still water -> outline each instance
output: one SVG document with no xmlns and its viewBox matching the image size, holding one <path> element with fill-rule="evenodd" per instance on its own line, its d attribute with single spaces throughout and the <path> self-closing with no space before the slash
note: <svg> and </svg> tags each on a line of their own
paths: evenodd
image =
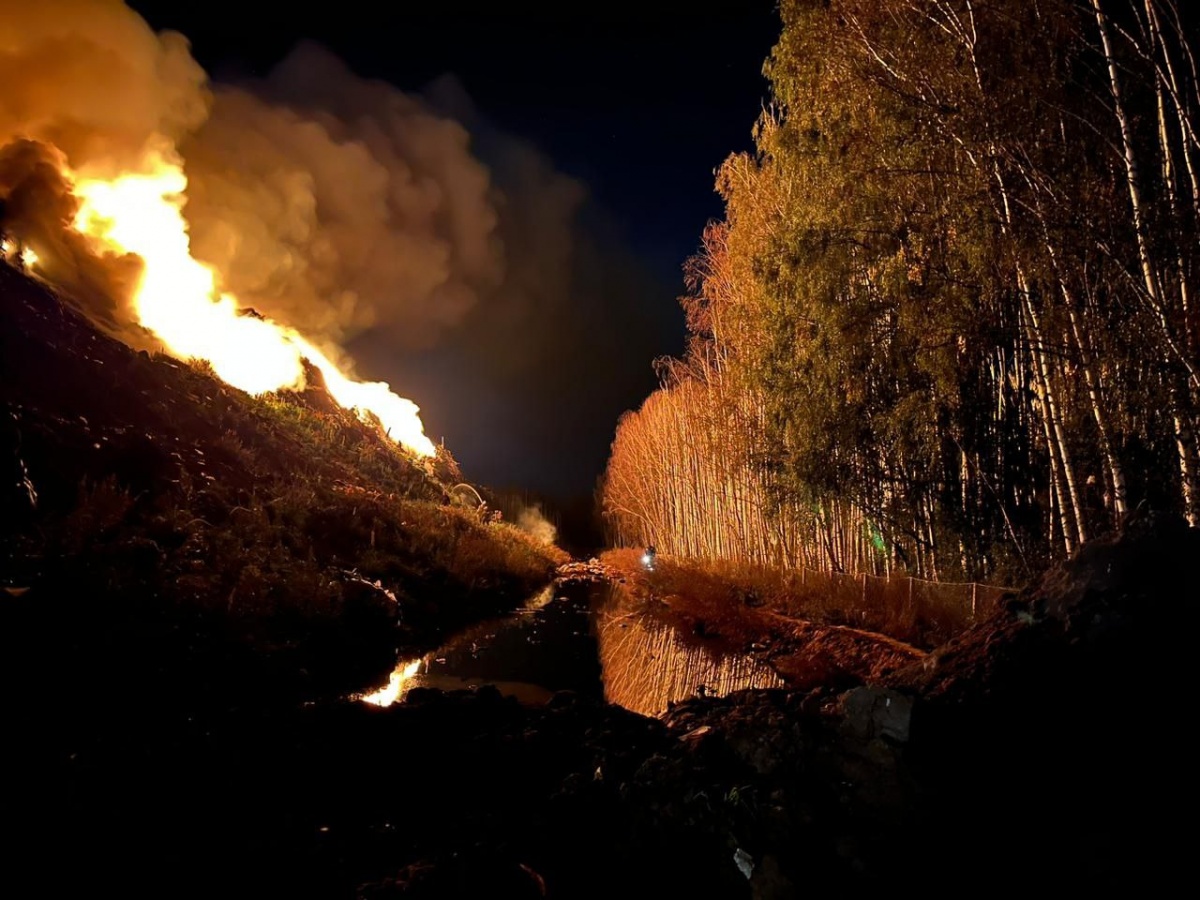
<svg viewBox="0 0 1200 900">
<path fill-rule="evenodd" d="M 684 642 L 671 627 L 644 613 L 631 613 L 623 609 L 617 592 L 607 585 L 553 585 L 507 617 L 486 622 L 454 637 L 439 649 L 421 657 L 400 660 L 387 685 L 359 699 L 382 706 L 401 701 L 414 686 L 453 690 L 489 685 L 526 703 L 544 702 L 557 691 L 568 690 L 614 703 L 651 717 L 666 712 L 668 704 L 702 693 L 722 695 L 744 688 L 782 687 L 783 683 L 772 669 L 755 659 L 737 654 L 722 654 Z"/>
</svg>

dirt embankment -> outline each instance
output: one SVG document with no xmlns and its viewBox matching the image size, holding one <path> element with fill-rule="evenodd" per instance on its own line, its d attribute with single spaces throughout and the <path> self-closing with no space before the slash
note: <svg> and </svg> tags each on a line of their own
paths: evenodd
<svg viewBox="0 0 1200 900">
<path fill-rule="evenodd" d="M 420 461 L 328 399 L 319 385 L 255 398 L 224 384 L 203 366 L 133 349 L 101 332 L 44 285 L 6 265 L 0 265 L 0 498 L 0 587 L 7 589 L 3 626 L 29 661 L 34 680 L 52 684 L 59 669 L 85 665 L 102 681 L 133 659 L 178 681 L 177 695 L 198 686 L 204 695 L 226 689 L 244 701 L 260 685 L 264 696 L 336 693 L 374 685 L 393 664 L 397 643 L 426 648 L 449 630 L 514 606 L 550 579 L 560 558 L 515 529 L 449 503 L 446 487 L 462 478 L 449 454 Z M 112 690 L 134 689 L 115 679 Z"/>
</svg>

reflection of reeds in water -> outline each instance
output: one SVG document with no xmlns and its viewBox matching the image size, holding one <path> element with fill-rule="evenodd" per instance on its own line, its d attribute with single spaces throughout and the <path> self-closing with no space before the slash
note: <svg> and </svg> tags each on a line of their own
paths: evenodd
<svg viewBox="0 0 1200 900">
<path fill-rule="evenodd" d="M 779 676 L 765 664 L 745 655 L 716 655 L 703 648 L 684 644 L 672 628 L 644 615 L 622 615 L 605 611 L 597 615 L 597 632 L 606 700 L 643 715 L 656 716 L 666 712 L 669 702 L 683 700 L 702 692 L 721 696 L 745 688 L 775 688 L 785 686 Z"/>
</svg>

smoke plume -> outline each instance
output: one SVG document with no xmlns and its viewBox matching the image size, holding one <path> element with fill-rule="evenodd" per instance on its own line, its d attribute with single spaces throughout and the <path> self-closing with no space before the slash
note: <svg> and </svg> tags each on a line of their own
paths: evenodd
<svg viewBox="0 0 1200 900">
<path fill-rule="evenodd" d="M 86 305 L 101 325 L 138 343 L 141 337 L 129 328 L 133 315 L 129 305 L 142 269 L 141 259 L 130 255 L 96 254 L 85 238 L 70 226 L 80 206 L 63 174 L 63 154 L 51 145 L 21 139 L 0 147 L 0 197 L 4 198 L 4 216 L 0 228 L 36 249 L 39 257 L 39 271 Z"/>
<path fill-rule="evenodd" d="M 75 212 L 63 164 L 83 176 L 104 178 L 143 170 L 155 160 L 182 161 L 189 183 L 185 208 L 195 257 L 218 272 L 218 287 L 263 314 L 301 330 L 327 347 L 370 329 L 384 329 L 390 338 L 409 346 L 430 344 L 503 279 L 503 253 L 496 232 L 498 213 L 488 170 L 472 155 L 465 128 L 387 84 L 360 79 L 333 55 L 313 44 L 300 44 L 264 81 L 210 88 L 183 35 L 154 32 L 130 8 L 112 0 L 58 0 L 48 3 L 0 3 L 0 146 L 10 145 L 0 157 L 0 195 L 7 200 L 6 227 L 37 246 L 48 276 L 109 321 L 125 308 L 138 271 L 134 260 L 88 260 L 70 227 Z"/>
<path fill-rule="evenodd" d="M 182 147 L 190 182 L 187 215 L 192 229 L 194 254 L 220 271 L 224 287 L 262 313 L 306 331 L 341 342 L 368 329 L 381 329 L 407 346 L 432 343 L 442 329 L 456 325 L 468 309 L 503 279 L 502 250 L 495 232 L 498 216 L 488 170 L 472 155 L 467 131 L 453 120 L 433 114 L 421 102 L 388 85 L 361 79 L 322 47 L 301 43 L 263 82 L 217 88 L 210 118 Z"/>
<path fill-rule="evenodd" d="M 554 525 L 546 519 L 539 504 L 522 507 L 517 516 L 516 521 L 517 527 L 529 534 L 538 542 L 547 545 L 553 545 L 556 539 L 557 531 Z"/>
<path fill-rule="evenodd" d="M 4 202 L 0 229 L 37 250 L 40 272 L 88 307 L 102 325 L 136 342 L 141 339 L 128 306 L 142 269 L 137 257 L 97 254 L 71 226 L 79 205 L 64 174 L 65 167 L 97 178 L 138 169 L 153 155 L 170 156 L 176 140 L 204 120 L 208 104 L 204 72 L 191 58 L 185 38 L 172 32 L 156 35 L 138 15 L 116 0 L 64 0 L 52 3 L 24 3 L 0 0 L 0 198 Z"/>
<path fill-rule="evenodd" d="M 168 152 L 177 140 L 204 120 L 208 103 L 205 73 L 191 57 L 186 39 L 175 32 L 154 33 L 142 19 L 119 0 L 55 0 L 51 2 L 0 2 L 0 144 L 23 137 L 55 146 L 75 169 L 99 177 L 138 168 L 149 152 Z"/>
<path fill-rule="evenodd" d="M 64 170 L 99 179 L 150 169 L 156 160 L 181 165 L 189 181 L 184 208 L 194 256 L 215 270 L 218 287 L 261 314 L 298 330 L 338 360 L 347 350 L 368 373 L 395 381 L 422 405 L 434 436 L 445 435 L 474 478 L 551 488 L 586 483 L 599 471 L 615 415 L 653 385 L 646 361 L 659 351 L 646 320 L 653 305 L 674 290 L 650 277 L 599 219 L 582 183 L 562 173 L 533 146 L 490 125 L 452 77 L 416 95 L 358 76 L 328 50 L 302 42 L 265 77 L 211 85 L 180 33 L 157 33 L 118 0 L 0 0 L 0 228 L 37 249 L 40 272 L 131 343 L 147 343 L 129 302 L 142 270 L 138 257 L 99 252 L 71 228 L 78 207 Z"/>
</svg>

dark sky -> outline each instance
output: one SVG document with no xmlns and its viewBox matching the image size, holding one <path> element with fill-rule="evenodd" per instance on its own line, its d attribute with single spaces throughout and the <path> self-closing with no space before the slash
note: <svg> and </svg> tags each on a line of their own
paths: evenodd
<svg viewBox="0 0 1200 900">
<path fill-rule="evenodd" d="M 294 6 L 284 14 L 266 15 L 244 1 L 212 0 L 199 4 L 146 0 L 130 3 L 157 29 L 171 28 L 188 35 L 196 58 L 216 80 L 235 81 L 264 76 L 301 39 L 315 40 L 336 53 L 360 76 L 384 80 L 466 119 L 483 161 L 504 168 L 488 151 L 516 137 L 532 144 L 560 170 L 586 183 L 589 200 L 580 218 L 587 245 L 573 254 L 572 295 L 548 318 L 544 335 L 528 328 L 529 366 L 512 362 L 522 351 L 520 335 L 502 334 L 482 314 L 430 350 L 401 356 L 370 337 L 350 346 L 364 375 L 386 379 L 420 404 L 429 435 L 443 439 L 470 479 L 498 487 L 520 487 L 559 496 L 590 492 L 603 467 L 617 418 L 624 409 L 636 407 L 654 386 L 653 357 L 682 350 L 685 329 L 676 298 L 682 291 L 681 265 L 695 249 L 706 220 L 722 215 L 720 201 L 713 191 L 713 171 L 729 153 L 750 148 L 751 128 L 766 92 L 761 67 L 779 29 L 773 0 L 747 0 L 715 13 L 661 11 L 654 3 L 567 4 L 547 14 L 541 4 L 510 2 L 479 10 L 470 5 L 358 2 Z"/>
</svg>

